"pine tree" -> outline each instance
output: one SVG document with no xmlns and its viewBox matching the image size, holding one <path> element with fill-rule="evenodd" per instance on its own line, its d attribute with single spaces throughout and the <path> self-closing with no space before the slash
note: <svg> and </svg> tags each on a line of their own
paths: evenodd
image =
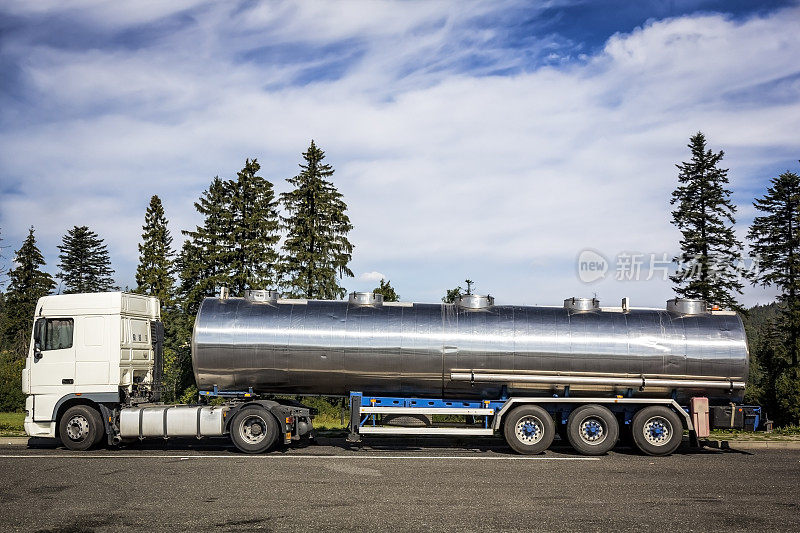
<svg viewBox="0 0 800 533">
<path fill-rule="evenodd" d="M 353 247 L 346 237 L 353 227 L 346 213 L 347 208 L 342 196 L 329 180 L 335 171 L 329 164 L 323 163 L 324 153 L 312 140 L 308 150 L 302 154 L 306 164 L 300 164 L 301 173 L 287 181 L 295 187 L 292 191 L 281 194 L 281 201 L 288 215 L 280 218 L 287 233 L 283 248 L 281 272 L 285 286 L 291 296 L 318 299 L 332 299 L 344 297 L 346 291 L 339 283 L 337 277 L 353 276 L 348 266 L 352 253 Z"/>
<path fill-rule="evenodd" d="M 729 308 L 740 309 L 734 294 L 741 294 L 743 285 L 739 280 L 737 268 L 741 259 L 741 245 L 733 231 L 735 208 L 730 199 L 731 191 L 724 187 L 729 183 L 726 170 L 717 167 L 724 155 L 723 151 L 716 153 L 706 149 L 706 138 L 700 131 L 690 138 L 691 160 L 678 165 L 679 173 L 679 185 L 673 193 L 670 204 L 678 207 L 672 212 L 673 222 L 681 232 L 681 254 L 674 260 L 678 262 L 678 271 L 671 277 L 678 295 L 689 298 L 697 298 Z"/>
<path fill-rule="evenodd" d="M 177 308 L 170 318 L 172 323 L 165 327 L 165 381 L 167 396 L 173 400 L 194 383 L 189 346 L 195 317 L 203 298 L 215 295 L 219 286 L 228 286 L 232 252 L 232 191 L 229 183 L 216 176 L 194 205 L 196 209 L 203 217 L 203 223 L 192 231 L 182 231 L 188 238 L 183 244 L 175 262 L 179 282 L 177 289 Z"/>
<path fill-rule="evenodd" d="M 204 218 L 202 226 L 197 226 L 195 230 L 182 232 L 190 238 L 183 245 L 177 261 L 180 283 L 179 290 L 184 311 L 193 316 L 197 311 L 203 298 L 207 296 L 213 296 L 220 285 L 228 286 L 232 252 L 232 192 L 229 183 L 222 180 L 217 176 L 195 204 L 195 208 Z"/>
<path fill-rule="evenodd" d="M 100 237 L 86 226 L 75 226 L 62 238 L 62 245 L 57 246 L 60 252 L 58 268 L 60 269 L 59 278 L 65 283 L 64 293 L 103 292 L 107 291 L 118 290 L 111 276 L 114 273 L 106 246 Z"/>
<path fill-rule="evenodd" d="M 274 288 L 277 282 L 275 270 L 278 259 L 276 247 L 280 239 L 277 205 L 272 183 L 257 174 L 260 168 L 256 159 L 248 160 L 243 168 L 237 175 L 237 180 L 229 182 L 231 193 L 231 230 L 230 269 L 229 287 L 233 295 L 241 295 L 246 289 Z"/>
<path fill-rule="evenodd" d="M 396 302 L 400 300 L 399 296 L 388 280 L 381 279 L 379 286 L 372 290 L 373 293 L 383 295 L 383 300 L 386 302 Z"/>
<path fill-rule="evenodd" d="M 753 206 L 764 215 L 755 217 L 749 229 L 748 236 L 754 255 L 759 259 L 759 271 L 754 275 L 753 282 L 776 287 L 782 291 L 778 300 L 782 303 L 780 326 L 787 335 L 787 347 L 793 368 L 798 366 L 798 339 L 800 335 L 800 176 L 788 171 L 771 180 L 771 184 L 764 197 L 755 199 Z"/>
<path fill-rule="evenodd" d="M 3 326 L 3 333 L 6 343 L 12 347 L 20 344 L 24 344 L 30 334 L 33 319 L 38 298 L 48 295 L 55 287 L 52 277 L 41 269 L 45 264 L 43 256 L 36 244 L 33 227 L 31 227 L 28 236 L 23 243 L 20 249 L 16 252 L 14 261 L 17 266 L 9 272 L 9 286 L 5 298 L 5 318 Z"/>
<path fill-rule="evenodd" d="M 172 305 L 174 284 L 173 275 L 174 266 L 173 261 L 172 238 L 170 234 L 162 203 L 158 195 L 153 195 L 145 214 L 145 222 L 143 226 L 142 243 L 138 245 L 139 253 L 139 262 L 136 272 L 137 287 L 135 292 L 157 297 L 163 305 L 168 307 Z"/>
</svg>

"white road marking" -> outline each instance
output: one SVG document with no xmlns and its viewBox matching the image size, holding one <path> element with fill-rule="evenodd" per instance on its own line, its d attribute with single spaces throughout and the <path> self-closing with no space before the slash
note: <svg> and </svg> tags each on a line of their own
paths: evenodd
<svg viewBox="0 0 800 533">
<path fill-rule="evenodd" d="M 67 459 L 163 459 L 168 458 L 185 460 L 190 459 L 326 459 L 397 460 L 413 460 L 417 459 L 426 460 L 497 460 L 534 461 L 600 461 L 599 457 L 541 457 L 511 456 L 507 457 L 487 456 L 417 456 L 411 455 L 405 456 L 365 455 L 189 455 L 100 455 L 35 454 L 6 454 L 0 455 L 0 459 L 23 458 L 35 458 L 44 459 L 48 458 Z"/>
</svg>

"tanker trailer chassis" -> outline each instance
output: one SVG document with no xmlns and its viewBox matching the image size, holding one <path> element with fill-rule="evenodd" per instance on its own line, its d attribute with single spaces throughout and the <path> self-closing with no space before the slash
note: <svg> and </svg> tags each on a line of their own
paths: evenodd
<svg viewBox="0 0 800 533">
<path fill-rule="evenodd" d="M 350 393 L 350 417 L 348 441 L 359 442 L 362 436 L 383 435 L 448 436 L 492 436 L 501 434 L 512 449 L 521 454 L 540 454 L 551 445 L 557 433 L 577 451 L 585 455 L 603 455 L 615 446 L 622 431 L 627 431 L 634 446 L 648 455 L 669 455 L 681 444 L 684 429 L 688 430 L 691 446 L 700 446 L 694 420 L 702 419 L 702 409 L 697 413 L 681 406 L 673 399 L 658 398 L 592 397 L 569 397 L 569 388 L 565 388 L 566 397 L 519 397 L 489 400 L 461 400 L 366 396 L 359 392 Z M 448 416 L 466 417 L 468 423 L 458 425 L 433 419 Z M 422 421 L 413 425 L 391 425 L 396 417 L 406 417 L 412 421 Z"/>
</svg>

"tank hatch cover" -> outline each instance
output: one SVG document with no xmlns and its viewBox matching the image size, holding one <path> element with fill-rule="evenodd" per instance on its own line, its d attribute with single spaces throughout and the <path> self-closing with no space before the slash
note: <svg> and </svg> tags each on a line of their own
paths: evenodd
<svg viewBox="0 0 800 533">
<path fill-rule="evenodd" d="M 564 300 L 564 308 L 573 311 L 594 311 L 600 309 L 600 301 L 596 298 L 588 298 L 572 297 Z"/>
<path fill-rule="evenodd" d="M 253 302 L 258 302 L 273 303 L 277 302 L 279 296 L 277 291 L 271 290 L 265 290 L 248 290 L 244 292 L 244 296 L 246 300 Z"/>
<path fill-rule="evenodd" d="M 695 299 L 673 298 L 675 299 L 668 300 L 666 309 L 669 312 L 685 315 L 699 315 L 708 314 L 708 304 L 703 300 Z"/>
<path fill-rule="evenodd" d="M 461 308 L 474 310 L 477 309 L 484 309 L 494 305 L 494 297 L 487 295 L 479 295 L 472 294 L 468 295 L 463 295 L 456 298 L 455 303 Z"/>
<path fill-rule="evenodd" d="M 383 295 L 370 292 L 354 292 L 349 295 L 349 303 L 355 305 L 379 306 L 383 304 Z"/>
</svg>

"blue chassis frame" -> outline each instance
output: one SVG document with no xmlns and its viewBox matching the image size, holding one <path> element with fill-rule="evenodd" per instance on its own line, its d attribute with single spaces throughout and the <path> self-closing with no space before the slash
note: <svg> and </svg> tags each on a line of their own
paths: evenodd
<svg viewBox="0 0 800 533">
<path fill-rule="evenodd" d="M 349 396 L 351 411 L 355 401 L 360 407 L 395 407 L 444 408 L 448 407 L 465 408 L 490 408 L 499 411 L 505 404 L 508 398 L 489 400 L 467 400 L 380 396 L 366 396 L 359 392 L 351 391 Z M 199 391 L 200 396 L 231 398 L 250 398 L 256 396 L 251 386 L 247 391 L 221 391 L 216 386 L 210 391 Z M 552 415 L 560 412 L 561 423 L 566 424 L 569 415 L 573 408 L 570 404 L 560 404 L 557 409 L 550 405 L 545 407 Z M 613 412 L 621 413 L 624 418 L 624 424 L 630 425 L 635 409 L 627 406 L 620 406 L 616 408 L 609 406 Z M 761 408 L 756 406 L 755 427 L 759 427 L 761 415 Z M 359 426 L 363 426 L 370 418 L 370 414 L 359 421 Z M 688 414 L 689 408 L 684 406 L 683 408 Z M 375 423 L 375 416 L 372 414 L 372 422 Z M 568 387 L 566 391 L 568 397 Z"/>
</svg>

